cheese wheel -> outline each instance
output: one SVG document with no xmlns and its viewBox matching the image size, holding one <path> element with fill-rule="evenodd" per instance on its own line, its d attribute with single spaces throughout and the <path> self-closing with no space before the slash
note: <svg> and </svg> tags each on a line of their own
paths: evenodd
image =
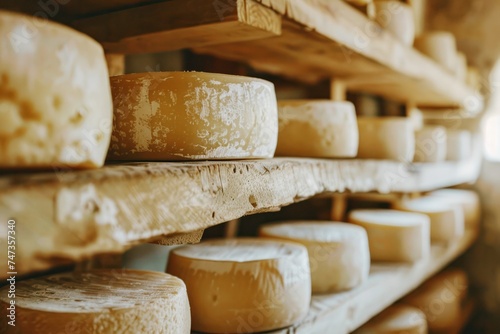
<svg viewBox="0 0 500 334">
<path fill-rule="evenodd" d="M 441 199 L 437 197 L 422 197 L 417 199 L 405 200 L 393 203 L 393 208 L 399 210 L 424 214 L 430 217 L 430 222 L 431 238 L 433 241 L 444 242 L 454 241 L 464 235 L 464 213 L 462 208 L 458 205 L 452 205 L 444 199 Z"/>
<path fill-rule="evenodd" d="M 190 313 L 186 287 L 180 279 L 167 274 L 156 272 L 112 269 L 114 270 L 94 270 L 87 272 L 64 273 L 16 282 L 15 291 L 15 327 L 7 326 L 6 334 L 23 333 L 37 334 L 58 333 L 86 334 L 137 333 L 153 333 L 186 334 L 190 333 Z M 1 290 L 0 299 L 2 310 L 6 310 L 10 302 L 7 298 L 8 285 Z"/>
<path fill-rule="evenodd" d="M 467 59 L 466 55 L 462 52 L 458 52 L 457 55 L 457 65 L 455 69 L 455 75 L 457 79 L 463 82 L 466 82 L 467 78 L 467 72 L 468 68 Z"/>
<path fill-rule="evenodd" d="M 426 196 L 434 197 L 439 197 L 441 201 L 443 201 L 451 205 L 458 205 L 462 207 L 464 214 L 465 226 L 469 228 L 473 228 L 477 226 L 480 222 L 481 210 L 481 206 L 478 194 L 475 192 L 470 190 L 452 189 L 441 189 L 426 194 Z"/>
<path fill-rule="evenodd" d="M 359 143 L 358 158 L 367 159 L 385 159 L 403 161 L 413 161 L 415 149 L 415 136 L 412 124 L 410 120 L 404 117 L 358 117 L 359 139 Z"/>
<path fill-rule="evenodd" d="M 107 63 L 108 68 L 109 76 L 123 75 L 125 71 L 125 55 L 121 54 L 105 54 L 105 58 Z"/>
<path fill-rule="evenodd" d="M 414 160 L 416 162 L 442 162 L 446 160 L 447 150 L 447 135 L 446 128 L 439 126 L 426 126 L 415 133 L 416 141 L 416 146 Z"/>
<path fill-rule="evenodd" d="M 459 269 L 453 269 L 441 273 L 432 278 L 402 300 L 403 303 L 416 307 L 424 312 L 428 323 L 429 330 L 433 332 L 439 332 L 453 329 L 460 320 L 462 316 L 462 304 L 467 294 L 468 286 L 468 281 L 465 272 Z"/>
<path fill-rule="evenodd" d="M 468 66 L 467 68 L 466 81 L 467 85 L 471 88 L 477 91 L 481 89 L 482 84 L 482 80 L 480 72 L 478 68 L 472 66 Z"/>
<path fill-rule="evenodd" d="M 429 218 L 425 215 L 392 210 L 378 209 L 369 209 L 352 210 L 349 215 L 349 222 L 356 224 L 365 228 L 367 232 L 369 243 L 371 259 L 377 261 L 412 262 L 422 259 L 428 256 L 430 252 L 430 243 Z"/>
<path fill-rule="evenodd" d="M 427 32 L 416 38 L 414 45 L 416 49 L 417 49 L 432 59 L 452 73 L 454 74 L 457 63 L 457 49 L 455 36 L 451 33 L 443 31 L 435 31 L 431 32 Z"/>
<path fill-rule="evenodd" d="M 454 130 L 448 129 L 447 134 L 447 160 L 452 161 L 458 161 L 465 160 L 470 158 L 472 154 L 472 136 L 470 132 L 466 130 Z"/>
<path fill-rule="evenodd" d="M 285 156 L 331 158 L 342 157 L 355 157 L 358 149 L 358 130 L 354 105 L 349 102 L 341 102 L 322 100 L 315 101 L 311 100 L 291 100 L 278 102 L 279 114 L 279 134 L 276 155 Z"/>
<path fill-rule="evenodd" d="M 359 329 L 353 332 L 353 334 L 427 334 L 427 322 L 424 313 L 417 308 L 406 305 L 397 304 L 389 307 L 373 318 Z"/>
<path fill-rule="evenodd" d="M 409 5 L 396 0 L 378 0 L 374 2 L 375 12 L 375 21 L 380 25 L 391 33 L 400 41 L 405 45 L 412 46 L 415 38 L 415 20 L 412 7 Z"/>
<path fill-rule="evenodd" d="M 208 333 L 246 333 L 266 331 L 289 326 L 301 320 L 308 312 L 311 296 L 311 284 L 308 257 L 306 248 L 300 244 L 261 239 L 244 238 L 240 239 L 214 240 L 175 249 L 171 252 L 167 268 L 168 272 L 181 278 L 186 284 L 192 312 L 192 330 Z"/>
<path fill-rule="evenodd" d="M 424 117 L 423 113 L 420 109 L 414 108 L 410 108 L 407 112 L 407 116 L 411 123 L 415 131 L 417 131 L 421 130 L 424 126 Z"/>
<path fill-rule="evenodd" d="M 108 158 L 112 160 L 144 160 L 233 159 L 272 158 L 276 149 L 278 130 L 277 105 L 273 83 L 259 79 L 228 75 L 194 72 L 158 72 L 133 74 L 111 77 L 111 83 L 115 112 L 112 140 Z"/>
<path fill-rule="evenodd" d="M 64 167 L 95 168 L 103 165 L 110 139 L 112 122 L 112 104 L 107 67 L 102 48 L 96 41 L 70 28 L 51 22 L 0 10 L 0 35 L 5 37 L 0 42 L 0 168 L 59 168 Z"/>
<path fill-rule="evenodd" d="M 308 250 L 313 293 L 331 293 L 351 289 L 365 282 L 369 275 L 370 263 L 370 256 L 366 231 L 360 227 L 343 223 L 309 221 L 311 222 L 287 222 L 262 226 L 259 231 L 260 236 L 294 241 L 303 244 Z"/>
</svg>

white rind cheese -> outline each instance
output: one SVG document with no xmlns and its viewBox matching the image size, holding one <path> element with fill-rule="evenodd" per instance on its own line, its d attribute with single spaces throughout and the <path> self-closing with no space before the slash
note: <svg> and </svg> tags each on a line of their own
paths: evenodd
<svg viewBox="0 0 500 334">
<path fill-rule="evenodd" d="M 416 132 L 416 146 L 414 160 L 416 162 L 442 162 L 446 160 L 447 152 L 447 135 L 446 128 L 439 126 L 426 126 Z"/>
<path fill-rule="evenodd" d="M 460 161 L 465 160 L 471 158 L 472 152 L 472 136 L 470 132 L 466 130 L 454 130 L 448 129 L 447 134 L 447 160 L 452 161 Z"/>
<path fill-rule="evenodd" d="M 413 161 L 415 150 L 415 136 L 413 126 L 411 121 L 404 117 L 358 117 L 359 139 L 359 143 L 358 158 L 365 159 L 385 159 L 401 161 Z"/>
<path fill-rule="evenodd" d="M 355 157 L 358 149 L 358 130 L 354 105 L 349 102 L 340 102 L 324 100 L 290 100 L 286 101 L 278 101 L 279 133 L 276 155 L 283 156 L 330 158 L 343 157 Z"/>
<path fill-rule="evenodd" d="M 427 257 L 430 253 L 430 243 L 429 218 L 424 215 L 393 210 L 377 209 L 369 209 L 352 210 L 349 215 L 349 222 L 360 226 L 366 229 L 368 237 L 371 257 L 372 261 L 414 262 Z"/>
<path fill-rule="evenodd" d="M 175 249 L 171 252 L 166 271 L 178 277 L 186 283 L 192 312 L 192 330 L 208 333 L 245 333 L 266 331 L 289 326 L 301 320 L 308 312 L 311 296 L 311 283 L 308 256 L 306 248 L 300 244 L 273 240 L 245 238 L 241 239 L 214 240 Z"/>
<path fill-rule="evenodd" d="M 112 124 L 112 104 L 107 67 L 102 47 L 94 40 L 70 28 L 48 21 L 0 10 L 0 65 L 0 168 L 61 168 L 66 167 L 93 168 L 103 166 L 110 140 Z"/>
<path fill-rule="evenodd" d="M 434 241 L 443 242 L 447 242 L 455 240 L 463 236 L 465 223 L 464 222 L 464 213 L 462 208 L 457 204 L 449 203 L 446 199 L 442 199 L 437 197 L 422 197 L 420 198 L 400 201 L 393 204 L 394 209 L 411 212 L 415 212 L 427 215 L 430 219 L 431 239 Z"/>
<path fill-rule="evenodd" d="M 468 228 L 473 228 L 478 226 L 480 222 L 481 212 L 481 205 L 479 197 L 477 193 L 473 191 L 469 190 L 455 189 L 441 189 L 426 194 L 426 196 L 439 197 L 439 201 L 443 201 L 451 205 L 457 205 L 461 206 L 464 212 L 465 226 Z"/>
<path fill-rule="evenodd" d="M 417 37 L 414 44 L 415 48 L 435 61 L 451 73 L 455 73 L 456 67 L 458 62 L 456 41 L 455 37 L 452 33 L 444 31 L 429 31 Z"/>
<path fill-rule="evenodd" d="M 136 333 L 189 334 L 191 325 L 189 304 L 185 285 L 180 279 L 164 273 L 144 271 L 111 269 L 59 274 L 16 282 L 16 326 L 7 326 L 6 334 L 23 333 L 37 334 L 58 333 L 87 334 Z M 6 286 L 1 290 L 0 303 L 4 311 L 9 303 Z"/>
<path fill-rule="evenodd" d="M 313 294 L 330 293 L 351 289 L 360 285 L 368 278 L 370 266 L 370 256 L 366 231 L 362 228 L 351 224 L 341 223 L 312 221 L 308 222 L 285 222 L 261 226 L 259 236 L 297 242 L 303 244 L 308 250 L 311 271 L 312 289 Z"/>
<path fill-rule="evenodd" d="M 374 1 L 375 13 L 375 21 L 391 33 L 401 42 L 405 45 L 412 46 L 415 38 L 415 20 L 412 6 L 396 0 L 385 0 L 383 1 L 377 0 Z"/>
<path fill-rule="evenodd" d="M 110 77 L 114 104 L 114 122 L 112 140 L 108 158 L 112 160 L 184 160 L 272 158 L 276 148 L 278 131 L 277 102 L 273 84 L 263 80 L 238 76 L 195 72 L 158 72 L 133 74 Z"/>
<path fill-rule="evenodd" d="M 415 307 L 397 304 L 390 306 L 353 333 L 354 334 L 427 334 L 427 323 L 425 315 L 422 311 Z"/>
</svg>

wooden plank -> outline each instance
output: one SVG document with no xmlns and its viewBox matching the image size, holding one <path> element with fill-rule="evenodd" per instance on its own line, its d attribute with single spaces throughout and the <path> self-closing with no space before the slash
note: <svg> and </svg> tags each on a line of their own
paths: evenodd
<svg viewBox="0 0 500 334">
<path fill-rule="evenodd" d="M 281 16 L 270 9 L 251 0 L 214 1 L 196 0 L 176 0 L 151 4 L 83 19 L 72 22 L 74 27 L 101 42 L 106 51 L 112 53 L 146 53 L 180 49 L 191 47 L 212 45 L 257 39 L 279 35 L 281 27 Z"/>
<path fill-rule="evenodd" d="M 350 333 L 402 297 L 410 292 L 443 268 L 470 247 L 477 237 L 477 231 L 468 230 L 462 239 L 450 245 L 433 245 L 430 257 L 413 265 L 373 263 L 368 281 L 360 287 L 350 291 L 329 295 L 313 296 L 310 312 L 301 323 L 289 328 L 272 332 L 272 334 L 313 334 L 334 333 L 339 334 Z"/>
<path fill-rule="evenodd" d="M 248 161 L 165 163 L 144 163 L 113 165 L 94 170 L 82 171 L 58 171 L 54 173 L 5 175 L 0 178 L 0 222 L 0 235 L 6 235 L 7 219 L 15 219 L 17 231 L 17 271 L 21 273 L 46 269 L 58 264 L 81 260 L 96 254 L 120 252 L 139 242 L 154 241 L 161 237 L 196 231 L 250 214 L 277 210 L 281 207 L 316 195 L 347 191 L 356 192 L 378 191 L 384 193 L 422 191 L 473 181 L 477 178 L 480 164 L 471 160 L 457 163 L 409 165 L 392 161 L 358 160 L 325 160 L 281 158 L 275 159 Z M 6 260 L 0 263 L 0 272 L 6 273 Z M 0 248 L 6 249 L 6 239 L 0 239 Z"/>
</svg>

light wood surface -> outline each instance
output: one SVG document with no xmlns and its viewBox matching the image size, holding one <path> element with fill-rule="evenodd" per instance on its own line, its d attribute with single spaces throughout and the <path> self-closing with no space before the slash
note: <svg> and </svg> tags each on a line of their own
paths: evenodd
<svg viewBox="0 0 500 334">
<path fill-rule="evenodd" d="M 82 260 L 96 254 L 120 252 L 139 242 L 155 241 L 162 237 L 194 232 L 250 214 L 273 211 L 290 204 L 316 195 L 347 191 L 356 192 L 377 191 L 381 193 L 423 191 L 474 181 L 479 173 L 480 162 L 473 159 L 461 163 L 419 164 L 410 165 L 392 161 L 279 158 L 266 160 L 243 161 L 175 163 L 144 163 L 112 165 L 96 170 L 47 173 L 43 174 L 16 174 L 0 176 L 0 221 L 16 219 L 17 237 L 17 271 L 23 273 L 45 269 L 63 262 Z M 6 273 L 6 261 L 0 264 L 0 271 Z M 6 248 L 6 239 L 0 239 L 0 248 Z M 8 226 L 2 223 L 0 232 Z"/>
<path fill-rule="evenodd" d="M 310 313 L 301 323 L 289 328 L 272 332 L 272 334 L 319 334 L 328 333 L 343 334 L 350 333 L 402 297 L 420 285 L 427 279 L 442 269 L 471 246 L 477 236 L 477 232 L 468 230 L 461 240 L 449 245 L 433 245 L 430 257 L 413 265 L 373 263 L 368 281 L 360 287 L 350 291 L 331 295 L 313 296 Z"/>
</svg>

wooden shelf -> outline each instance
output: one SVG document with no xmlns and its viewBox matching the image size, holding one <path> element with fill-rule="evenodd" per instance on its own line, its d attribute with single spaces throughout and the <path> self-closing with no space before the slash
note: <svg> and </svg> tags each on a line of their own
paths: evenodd
<svg viewBox="0 0 500 334">
<path fill-rule="evenodd" d="M 19 273 L 46 269 L 65 261 L 76 261 L 100 253 L 120 252 L 139 242 L 156 240 L 171 235 L 174 240 L 184 233 L 190 233 L 188 240 L 199 238 L 199 230 L 246 215 L 277 210 L 281 207 L 316 195 L 338 192 L 411 192 L 424 191 L 473 181 L 478 177 L 480 162 L 473 159 L 459 163 L 425 164 L 410 165 L 392 161 L 358 160 L 333 160 L 279 158 L 257 161 L 200 162 L 182 163 L 144 163 L 112 165 L 96 170 L 82 171 L 58 171 L 42 174 L 16 174 L 0 176 L 0 220 L 15 219 L 19 237 L 17 257 Z M 1 263 L 0 270 L 5 273 L 6 263 Z M 0 243 L 0 248 L 6 243 L 4 238 Z"/>
<path fill-rule="evenodd" d="M 309 314 L 301 323 L 289 328 L 272 332 L 274 334 L 311 334 L 332 333 L 333 328 L 335 333 L 340 334 L 349 333 L 362 325 L 371 318 L 420 285 L 427 279 L 439 271 L 469 248 L 476 238 L 476 231 L 467 231 L 461 240 L 447 246 L 441 245 L 433 245 L 430 257 L 413 265 L 383 264 L 376 263 L 372 265 L 370 276 L 367 282 L 358 288 L 347 292 L 330 295 L 314 296 Z"/>
<path fill-rule="evenodd" d="M 141 53 L 172 50 L 183 48 L 193 48 L 198 52 L 236 61 L 247 63 L 258 70 L 308 83 L 312 83 L 333 77 L 343 78 L 349 90 L 377 94 L 396 101 L 409 102 L 425 107 L 465 107 L 470 115 L 480 112 L 483 105 L 482 97 L 433 61 L 412 48 L 402 44 L 388 32 L 347 4 L 341 1 L 319 0 L 238 0 L 209 2 L 202 0 L 172 0 L 135 7 L 77 20 L 72 24 L 78 29 L 99 40 L 108 52 L 127 53 Z"/>
</svg>

